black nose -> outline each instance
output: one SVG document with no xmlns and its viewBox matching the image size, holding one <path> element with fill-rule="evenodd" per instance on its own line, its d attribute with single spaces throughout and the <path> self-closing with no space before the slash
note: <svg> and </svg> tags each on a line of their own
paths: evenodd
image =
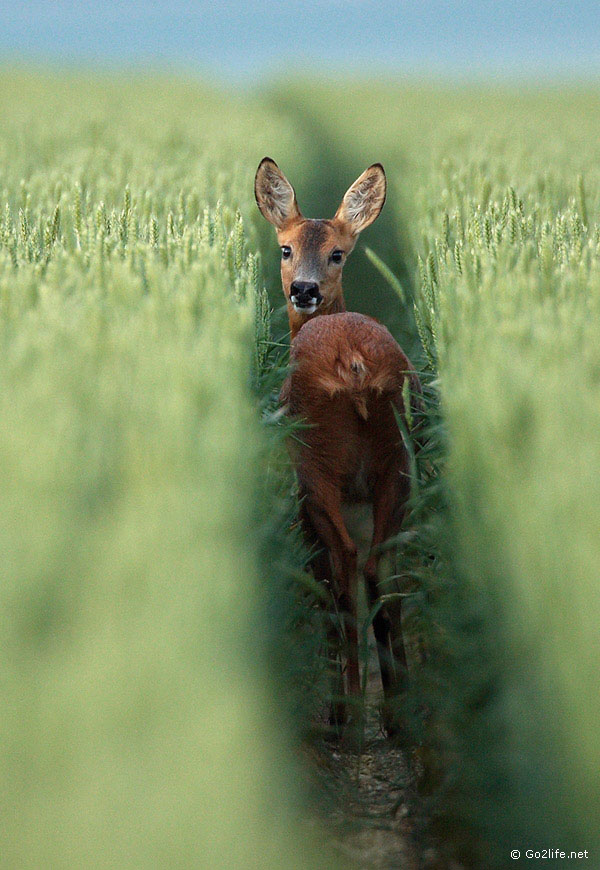
<svg viewBox="0 0 600 870">
<path fill-rule="evenodd" d="M 310 305 L 320 301 L 321 298 L 319 290 L 319 286 L 316 282 L 294 281 L 290 287 L 290 296 L 294 298 L 295 303 L 300 307 Z"/>
</svg>

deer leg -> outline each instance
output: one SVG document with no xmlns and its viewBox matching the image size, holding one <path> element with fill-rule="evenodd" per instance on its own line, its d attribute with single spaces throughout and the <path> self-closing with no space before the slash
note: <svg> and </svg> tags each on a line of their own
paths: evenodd
<svg viewBox="0 0 600 870">
<path fill-rule="evenodd" d="M 329 554 L 326 546 L 319 538 L 303 502 L 300 508 L 300 518 L 304 536 L 306 542 L 313 550 L 309 563 L 309 567 L 316 581 L 322 584 L 327 589 L 329 602 L 327 608 L 326 623 L 327 654 L 329 662 L 329 670 L 331 682 L 331 705 L 329 715 L 329 724 L 336 732 L 340 733 L 345 722 L 344 682 L 339 633 L 335 616 L 335 602 L 336 598 Z"/>
<path fill-rule="evenodd" d="M 389 599 L 377 612 L 373 620 L 373 628 L 376 641 L 384 695 L 384 726 L 389 735 L 396 729 L 394 721 L 394 703 L 406 688 L 408 681 L 408 668 L 402 628 L 402 614 L 401 599 Z M 398 472 L 395 470 L 380 476 L 375 486 L 373 508 L 373 521 L 374 527 L 370 553 L 364 568 L 365 583 L 370 607 L 374 607 L 378 601 L 382 590 L 380 586 L 379 571 L 381 555 L 376 552 L 378 546 L 399 530 L 402 521 L 403 509 L 403 501 L 398 484 Z"/>
<path fill-rule="evenodd" d="M 357 547 L 348 534 L 340 509 L 341 501 L 339 493 L 332 493 L 330 485 L 317 486 L 313 484 L 304 501 L 304 506 L 312 524 L 319 537 L 329 550 L 336 595 L 344 629 L 345 637 L 347 686 L 349 698 L 358 711 L 360 699 L 360 682 L 358 650 L 357 603 Z M 324 499 L 322 495 L 329 490 L 330 499 Z"/>
</svg>

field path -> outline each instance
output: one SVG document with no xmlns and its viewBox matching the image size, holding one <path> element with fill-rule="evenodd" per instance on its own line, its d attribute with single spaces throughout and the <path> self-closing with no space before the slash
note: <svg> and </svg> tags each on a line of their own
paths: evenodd
<svg viewBox="0 0 600 870">
<path fill-rule="evenodd" d="M 322 820 L 330 831 L 330 844 L 351 866 L 365 870 L 420 870 L 428 865 L 421 855 L 413 837 L 415 823 L 411 815 L 414 810 L 414 780 L 406 753 L 386 739 L 380 728 L 378 710 L 380 686 L 375 653 L 371 650 L 367 691 L 367 720 L 364 743 L 360 755 L 337 743 L 328 744 L 323 761 L 331 802 Z"/>
</svg>

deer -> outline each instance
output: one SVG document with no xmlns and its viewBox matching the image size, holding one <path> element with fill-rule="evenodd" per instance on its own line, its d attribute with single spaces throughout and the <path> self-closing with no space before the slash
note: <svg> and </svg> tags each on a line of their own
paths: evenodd
<svg viewBox="0 0 600 870">
<path fill-rule="evenodd" d="M 305 421 L 306 427 L 292 451 L 299 491 L 299 520 L 311 554 L 310 567 L 315 578 L 331 590 L 342 627 L 345 674 L 340 669 L 336 678 L 338 701 L 332 704 L 330 721 L 338 733 L 357 725 L 362 715 L 357 606 L 360 534 L 352 528 L 353 513 L 365 515 L 368 537 L 366 559 L 362 568 L 377 648 L 384 699 L 382 707 L 383 728 L 390 737 L 402 731 L 397 713 L 398 701 L 408 684 L 408 666 L 402 627 L 401 596 L 381 596 L 383 585 L 380 576 L 383 544 L 401 531 L 410 492 L 410 454 L 404 439 L 419 415 L 422 391 L 418 373 L 386 327 L 368 315 L 346 312 L 342 283 L 342 269 L 359 236 L 379 215 L 386 198 L 386 176 L 381 163 L 370 165 L 347 190 L 332 220 L 308 219 L 301 214 L 292 185 L 272 159 L 264 157 L 255 176 L 255 198 L 261 214 L 275 227 L 281 252 L 281 276 L 290 327 L 290 372 L 281 390 L 280 402 L 290 417 Z M 335 660 L 336 638 L 328 636 L 330 657 Z M 410 394 L 410 408 L 403 404 Z"/>
</svg>

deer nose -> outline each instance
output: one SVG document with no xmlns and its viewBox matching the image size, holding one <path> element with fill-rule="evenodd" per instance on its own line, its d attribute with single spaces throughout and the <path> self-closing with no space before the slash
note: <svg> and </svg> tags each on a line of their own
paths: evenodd
<svg viewBox="0 0 600 870">
<path fill-rule="evenodd" d="M 306 308 L 318 305 L 322 298 L 319 290 L 319 286 L 317 282 L 297 281 L 293 281 L 290 287 L 290 298 L 293 304 L 299 308 Z"/>
</svg>

